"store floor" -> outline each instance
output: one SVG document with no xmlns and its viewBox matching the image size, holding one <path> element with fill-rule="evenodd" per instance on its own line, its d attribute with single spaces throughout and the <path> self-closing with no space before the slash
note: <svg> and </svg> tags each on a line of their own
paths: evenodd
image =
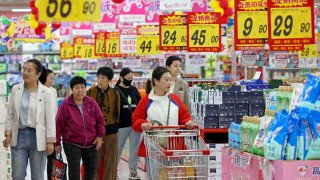
<svg viewBox="0 0 320 180">
<path fill-rule="evenodd" d="M 118 168 L 121 171 L 117 174 L 119 175 L 119 179 L 122 180 L 127 180 L 129 175 L 128 163 L 126 161 L 122 160 L 121 159 L 120 164 Z M 144 180 L 148 179 L 146 177 L 146 172 L 143 171 L 139 169 L 138 172 L 138 173 L 141 178 L 141 180 Z M 28 165 L 27 176 L 26 180 L 31 180 L 30 169 Z M 45 179 L 47 179 L 47 175 L 45 172 Z M 65 157 L 64 158 L 65 160 Z M 46 173 L 46 170 L 45 171 Z"/>
</svg>

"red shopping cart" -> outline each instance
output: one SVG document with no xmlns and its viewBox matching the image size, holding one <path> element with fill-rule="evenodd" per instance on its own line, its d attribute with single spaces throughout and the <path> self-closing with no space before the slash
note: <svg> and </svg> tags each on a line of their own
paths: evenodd
<svg viewBox="0 0 320 180">
<path fill-rule="evenodd" d="M 150 129 L 152 130 L 144 131 L 143 134 L 144 140 L 147 150 L 147 155 L 149 163 L 147 164 L 147 168 L 149 168 L 149 174 L 153 180 L 178 179 L 186 179 L 191 180 L 208 179 L 208 158 L 210 151 L 200 136 L 199 129 L 186 129 L 186 126 L 157 126 Z"/>
</svg>

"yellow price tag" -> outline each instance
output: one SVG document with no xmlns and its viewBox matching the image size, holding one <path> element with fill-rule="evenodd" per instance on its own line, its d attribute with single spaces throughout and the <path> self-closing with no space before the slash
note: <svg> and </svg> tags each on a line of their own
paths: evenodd
<svg viewBox="0 0 320 180">
<path fill-rule="evenodd" d="M 316 44 L 306 44 L 304 45 L 304 49 L 303 51 L 299 51 L 299 57 L 304 58 L 317 58 L 318 56 L 318 45 Z"/>
<path fill-rule="evenodd" d="M 161 45 L 164 47 L 169 46 L 186 47 L 187 43 L 187 36 L 186 38 L 187 31 L 187 27 L 184 25 L 179 25 L 175 26 L 161 26 Z"/>
<path fill-rule="evenodd" d="M 94 45 L 84 44 L 75 44 L 74 47 L 74 56 L 80 58 L 95 58 L 94 53 Z"/>
<path fill-rule="evenodd" d="M 39 19 L 40 21 L 51 22 L 74 21 L 87 21 L 96 22 L 100 21 L 100 0 L 42 0 L 40 1 L 39 14 Z"/>
<path fill-rule="evenodd" d="M 157 35 L 155 36 L 138 36 L 137 39 L 137 55 L 148 55 L 161 54 L 161 51 L 159 49 L 159 36 Z"/>
<path fill-rule="evenodd" d="M 103 39 L 95 39 L 95 54 L 100 54 L 98 55 L 102 54 L 105 54 L 105 40 Z"/>
<path fill-rule="evenodd" d="M 119 44 L 119 39 L 117 38 L 115 39 L 107 39 L 105 40 L 106 44 L 106 48 L 105 49 L 106 55 L 115 55 L 120 54 L 119 47 L 120 47 Z"/>
<path fill-rule="evenodd" d="M 83 48 L 82 49 L 83 44 L 79 44 L 78 43 L 74 44 L 74 52 L 73 50 L 74 54 L 74 57 L 78 57 L 77 58 L 81 57 L 82 52 Z"/>
<path fill-rule="evenodd" d="M 73 46 L 71 44 L 67 43 L 61 43 L 60 52 L 60 58 L 63 59 L 72 59 L 73 57 Z"/>
<path fill-rule="evenodd" d="M 268 37 L 268 16 L 267 11 L 238 11 L 237 17 L 238 27 L 238 39 L 267 39 Z"/>
<path fill-rule="evenodd" d="M 311 8 L 309 7 L 293 7 L 291 8 L 271 8 L 271 28 L 271 35 L 272 39 L 280 39 L 301 38 L 312 38 L 312 23 L 313 17 L 311 17 Z"/>
<path fill-rule="evenodd" d="M 219 39 L 220 33 L 219 24 L 189 24 L 189 35 L 188 39 L 189 43 L 189 47 L 220 47 L 220 44 Z"/>
</svg>

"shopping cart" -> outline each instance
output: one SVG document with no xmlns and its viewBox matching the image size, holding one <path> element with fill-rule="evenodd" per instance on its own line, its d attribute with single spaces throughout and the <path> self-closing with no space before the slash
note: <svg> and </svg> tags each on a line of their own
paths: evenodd
<svg viewBox="0 0 320 180">
<path fill-rule="evenodd" d="M 153 126 L 150 130 L 142 132 L 147 150 L 147 167 L 152 180 L 179 179 L 195 180 L 204 179 L 208 180 L 208 158 L 210 151 L 199 134 L 199 129 L 187 129 L 186 126 Z"/>
</svg>

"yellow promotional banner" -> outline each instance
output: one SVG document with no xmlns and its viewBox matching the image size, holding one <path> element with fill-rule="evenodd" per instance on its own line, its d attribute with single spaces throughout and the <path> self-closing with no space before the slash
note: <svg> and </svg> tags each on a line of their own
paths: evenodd
<svg viewBox="0 0 320 180">
<path fill-rule="evenodd" d="M 159 48 L 159 36 L 138 36 L 137 39 L 137 55 L 151 55 L 160 54 L 162 53 Z"/>
<path fill-rule="evenodd" d="M 40 21 L 51 22 L 62 22 L 75 21 L 79 22 L 83 21 L 98 22 L 100 21 L 100 0 L 37 0 L 40 1 L 39 14 L 39 19 Z"/>
<path fill-rule="evenodd" d="M 237 29 L 238 39 L 268 39 L 268 16 L 267 11 L 239 11 L 237 15 L 237 20 L 238 24 L 237 25 Z"/>
<path fill-rule="evenodd" d="M 302 58 L 317 58 L 318 56 L 318 45 L 316 44 L 305 44 L 304 46 L 304 50 L 300 51 L 299 52 L 299 57 Z"/>
<path fill-rule="evenodd" d="M 121 56 L 120 51 L 120 36 L 119 32 L 108 32 L 106 33 L 105 46 L 105 55 L 108 57 L 117 57 Z"/>
</svg>

